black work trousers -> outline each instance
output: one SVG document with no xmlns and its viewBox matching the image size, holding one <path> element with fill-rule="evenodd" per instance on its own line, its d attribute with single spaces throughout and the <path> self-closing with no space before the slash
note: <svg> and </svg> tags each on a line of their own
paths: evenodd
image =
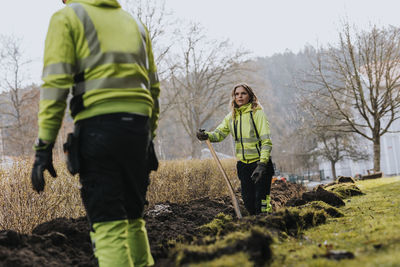
<svg viewBox="0 0 400 267">
<path fill-rule="evenodd" d="M 81 195 L 90 223 L 94 223 L 127 219 L 134 219 L 142 217 L 149 179 L 149 172 L 147 168 L 147 150 L 150 137 L 148 117 L 125 113 L 118 113 L 98 116 L 76 122 L 79 129 L 80 155 L 81 168 L 80 173 Z"/>
<path fill-rule="evenodd" d="M 247 164 L 240 161 L 237 162 L 237 170 L 238 176 L 241 182 L 241 188 L 242 198 L 245 206 L 250 215 L 255 215 L 261 213 L 261 201 L 266 199 L 266 196 L 270 194 L 271 189 L 271 185 L 273 173 L 273 168 L 271 160 L 267 163 L 268 167 L 268 172 L 255 184 L 251 178 L 253 172 L 257 166 L 257 162 Z M 272 172 L 270 171 L 272 166 Z"/>
</svg>

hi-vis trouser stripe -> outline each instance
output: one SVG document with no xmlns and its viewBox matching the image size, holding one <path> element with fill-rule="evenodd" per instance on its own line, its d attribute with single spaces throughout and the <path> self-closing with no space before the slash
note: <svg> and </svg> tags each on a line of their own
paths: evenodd
<svg viewBox="0 0 400 267">
<path fill-rule="evenodd" d="M 270 195 L 266 195 L 266 199 L 262 199 L 261 202 L 261 212 L 272 212 L 272 208 Z"/>
<path fill-rule="evenodd" d="M 83 78 L 85 70 L 107 64 L 137 64 L 148 71 L 149 67 L 148 56 L 146 50 L 146 32 L 143 26 L 139 20 L 133 18 L 138 26 L 142 39 L 142 47 L 140 55 L 132 54 L 134 53 L 113 52 L 102 53 L 96 29 L 93 22 L 82 5 L 78 3 L 72 3 L 67 6 L 73 9 L 75 13 L 83 25 L 85 37 L 88 44 L 90 55 L 86 58 L 78 59 L 75 65 L 68 63 L 62 63 L 51 64 L 45 67 L 43 71 L 43 78 L 50 75 L 60 75 L 73 76 L 81 73 Z M 158 83 L 158 78 L 156 73 L 149 73 L 149 80 L 145 79 L 139 80 L 135 77 L 112 77 L 89 80 L 84 80 L 77 83 L 74 87 L 72 95 L 79 95 L 94 89 L 111 88 L 137 88 L 150 89 L 150 85 Z M 42 88 L 41 93 L 41 99 L 61 101 L 67 97 L 70 88 Z"/>
</svg>

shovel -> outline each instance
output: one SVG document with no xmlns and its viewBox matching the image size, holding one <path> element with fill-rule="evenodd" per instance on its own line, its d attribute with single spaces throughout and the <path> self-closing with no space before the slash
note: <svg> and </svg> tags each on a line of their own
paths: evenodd
<svg viewBox="0 0 400 267">
<path fill-rule="evenodd" d="M 232 202 L 236 215 L 238 219 L 241 219 L 242 217 L 239 207 L 238 202 L 236 198 L 231 184 L 227 176 L 226 172 L 225 172 L 219 159 L 209 140 L 206 140 L 206 143 L 210 151 L 220 170 L 222 174 L 229 189 L 230 194 Z"/>
</svg>

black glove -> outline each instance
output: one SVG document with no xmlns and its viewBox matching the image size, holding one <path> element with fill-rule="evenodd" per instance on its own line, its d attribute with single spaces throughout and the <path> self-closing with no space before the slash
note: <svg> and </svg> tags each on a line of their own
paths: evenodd
<svg viewBox="0 0 400 267">
<path fill-rule="evenodd" d="M 197 133 L 196 134 L 197 138 L 201 141 L 208 140 L 208 137 L 209 139 L 207 132 L 206 134 L 204 129 L 199 129 Z"/>
<path fill-rule="evenodd" d="M 257 165 L 256 169 L 253 172 L 251 176 L 251 180 L 252 179 L 254 183 L 256 183 L 264 176 L 266 176 L 267 166 L 267 164 L 262 162 L 258 162 Z"/>
<path fill-rule="evenodd" d="M 52 177 L 57 177 L 57 175 L 52 162 L 52 150 L 54 146 L 54 143 L 46 144 L 42 140 L 38 139 L 38 140 L 34 147 L 36 151 L 35 158 L 32 171 L 31 178 L 32 185 L 34 190 L 39 193 L 44 190 L 45 182 L 43 174 L 46 169 L 47 169 Z"/>
</svg>

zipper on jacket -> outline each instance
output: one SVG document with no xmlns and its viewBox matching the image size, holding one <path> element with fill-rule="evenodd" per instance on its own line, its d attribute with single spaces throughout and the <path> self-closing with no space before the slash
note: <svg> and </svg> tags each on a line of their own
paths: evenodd
<svg viewBox="0 0 400 267">
<path fill-rule="evenodd" d="M 237 127 L 238 121 L 237 123 L 236 119 L 235 118 L 233 122 L 234 130 L 234 134 L 236 143 L 238 140 L 238 138 L 237 135 L 238 137 L 237 132 Z"/>
<path fill-rule="evenodd" d="M 244 149 L 242 137 L 243 136 L 242 133 L 242 113 L 243 112 L 239 111 L 240 117 L 240 140 L 242 148 L 242 152 L 243 160 L 247 160 L 245 158 Z"/>
</svg>

